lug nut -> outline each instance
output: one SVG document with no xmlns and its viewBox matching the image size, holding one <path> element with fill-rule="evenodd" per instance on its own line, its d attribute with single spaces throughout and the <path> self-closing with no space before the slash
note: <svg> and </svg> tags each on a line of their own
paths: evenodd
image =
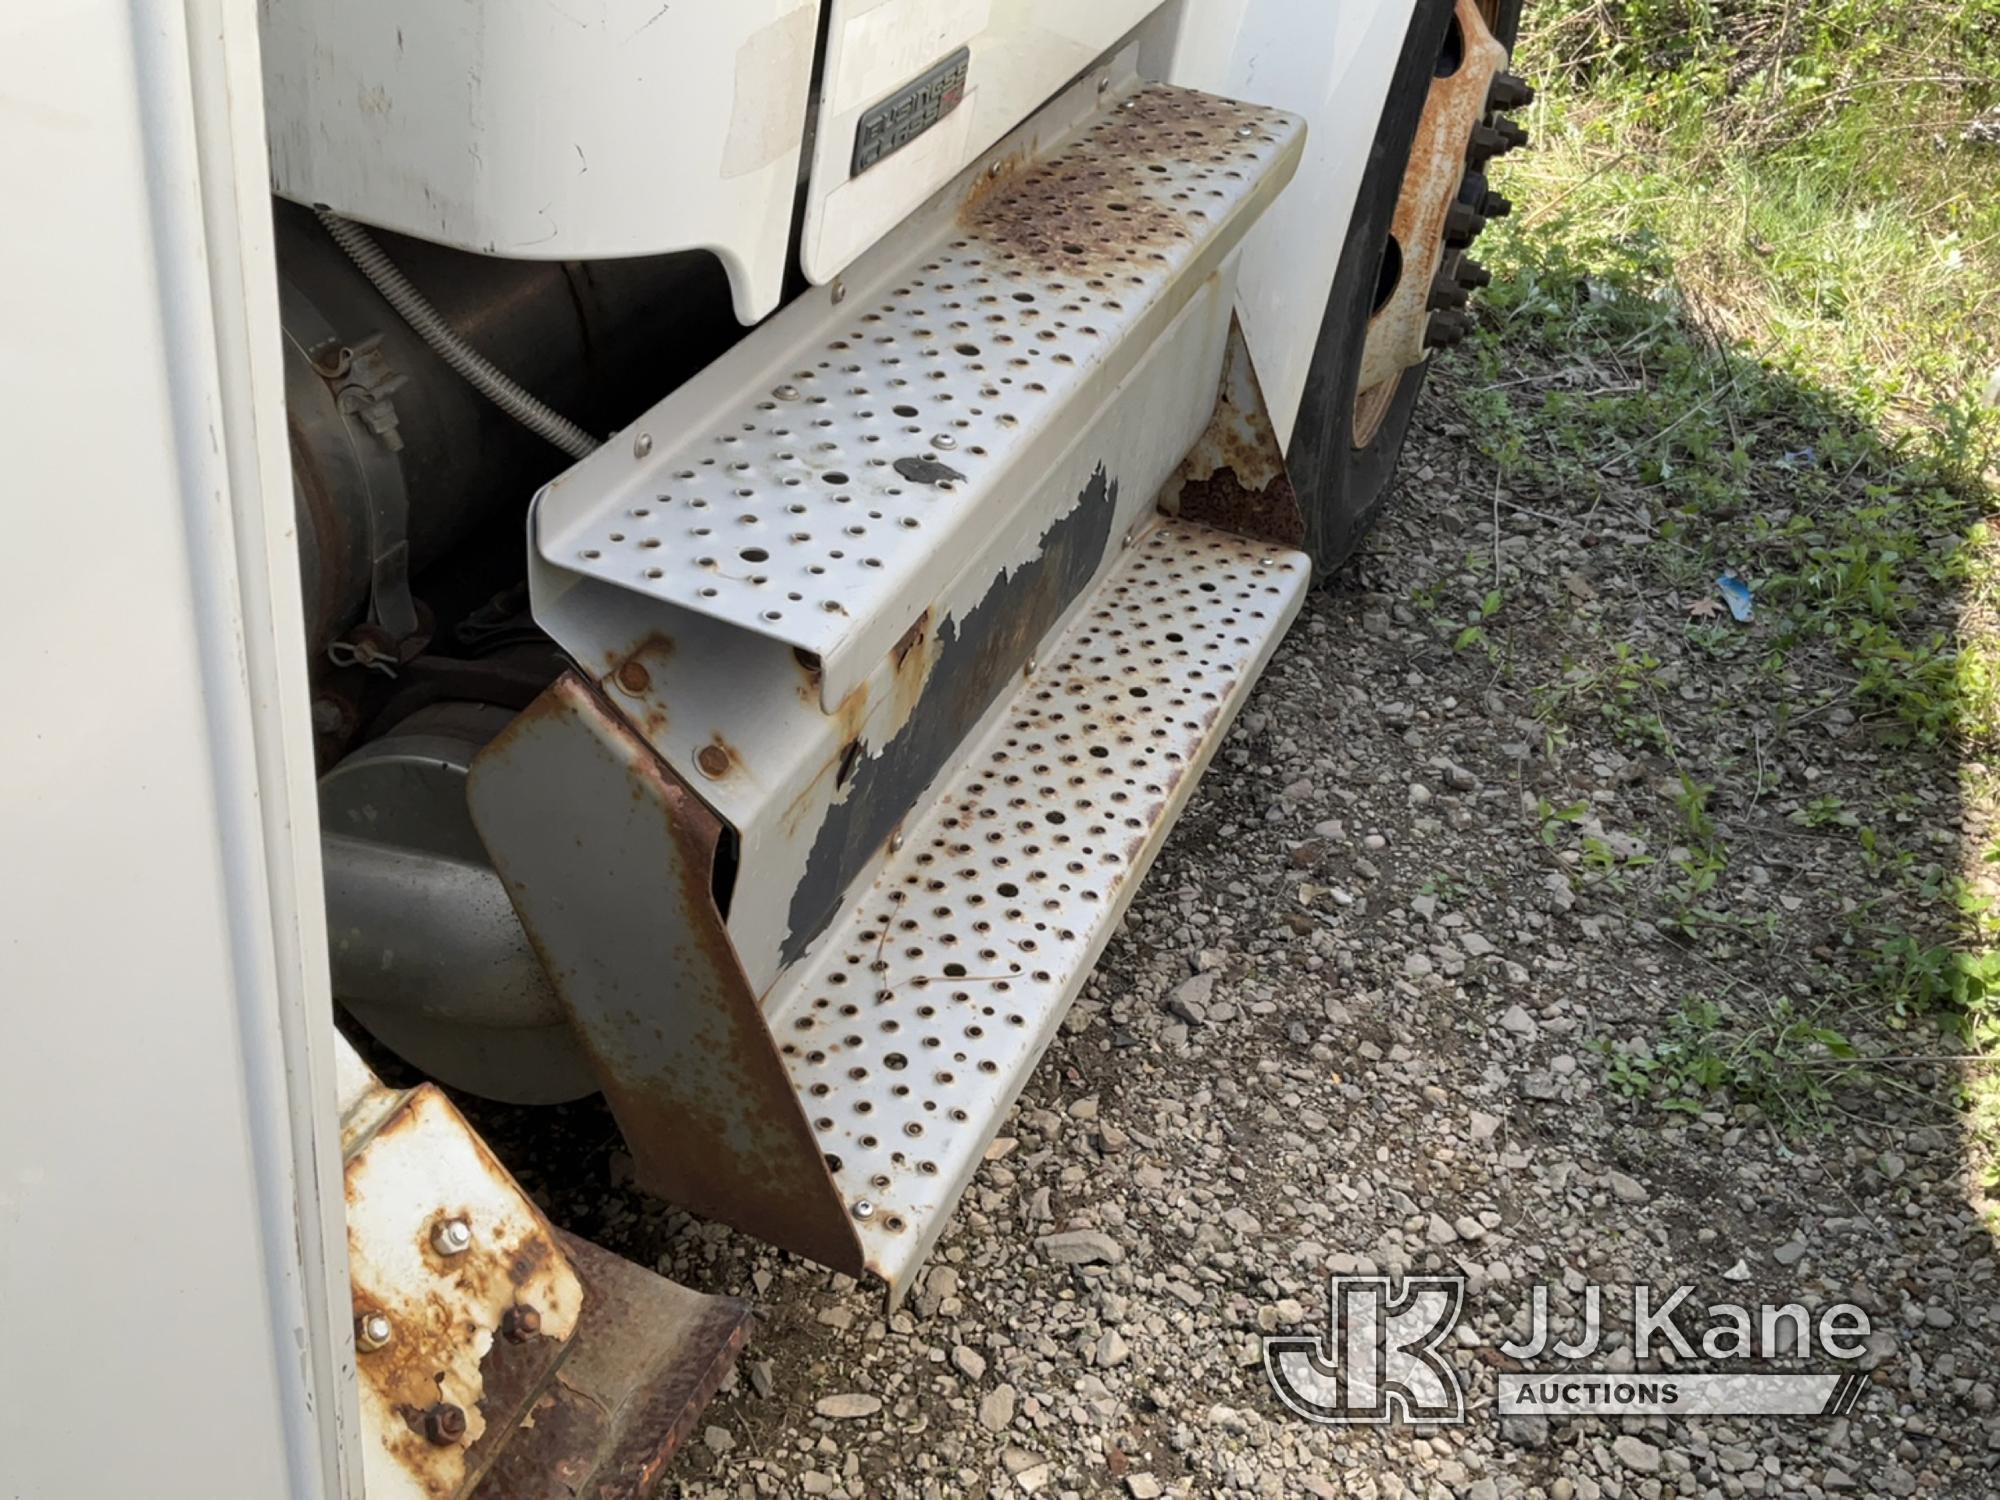
<svg viewBox="0 0 2000 1500">
<path fill-rule="evenodd" d="M 1483 288 L 1491 284 L 1492 276 L 1489 269 L 1469 256 L 1460 257 L 1456 273 L 1459 284 L 1468 289 Z"/>
<path fill-rule="evenodd" d="M 356 1317 L 355 1339 L 357 1350 L 366 1353 L 375 1352 L 387 1346 L 393 1338 L 393 1326 L 386 1314 L 378 1311 Z"/>
<path fill-rule="evenodd" d="M 1453 346 L 1462 341 L 1470 331 L 1470 323 L 1464 313 L 1454 310 L 1437 312 L 1430 319 L 1425 332 L 1424 343 L 1427 348 L 1445 348 Z"/>
<path fill-rule="evenodd" d="M 1469 299 L 1469 292 L 1461 283 L 1459 266 L 1463 257 L 1454 252 L 1445 256 L 1433 281 L 1427 304 L 1432 311 L 1462 308 Z"/>
<path fill-rule="evenodd" d="M 465 1411 L 450 1402 L 439 1402 L 424 1411 L 421 1417 L 421 1429 L 427 1441 L 437 1446 L 446 1446 L 459 1442 L 463 1437 L 467 1427 Z"/>
<path fill-rule="evenodd" d="M 538 1309 L 529 1304 L 517 1304 L 509 1307 L 503 1315 L 500 1325 L 500 1333 L 507 1342 L 519 1345 L 540 1334 L 542 1319 Z"/>
<path fill-rule="evenodd" d="M 1445 243 L 1452 246 L 1463 246 L 1470 243 L 1486 225 L 1486 218 L 1471 206 L 1462 202 L 1454 202 L 1447 211 L 1444 232 Z"/>
<path fill-rule="evenodd" d="M 1501 117 L 1494 122 L 1493 129 L 1501 137 L 1503 144 L 1500 149 L 1502 153 L 1525 147 L 1528 143 L 1529 136 L 1527 131 L 1515 121 Z"/>
<path fill-rule="evenodd" d="M 1486 219 L 1490 220 L 1507 217 L 1511 213 L 1513 205 L 1505 195 L 1489 190 L 1483 194 L 1478 205 L 1478 210 Z"/>
<path fill-rule="evenodd" d="M 1490 110 L 1508 110 L 1523 107 L 1532 102 L 1535 97 L 1535 90 L 1526 80 L 1509 72 L 1504 71 L 1495 75 L 1490 86 L 1487 103 Z"/>
<path fill-rule="evenodd" d="M 1506 140 L 1494 126 L 1483 122 L 1473 127 L 1468 140 L 1467 159 L 1475 167 L 1482 165 L 1491 158 L 1507 150 Z"/>
<path fill-rule="evenodd" d="M 434 1227 L 431 1236 L 432 1247 L 441 1256 L 450 1257 L 462 1254 L 470 1248 L 472 1243 L 472 1233 L 469 1225 L 463 1218 L 449 1218 L 438 1222 Z"/>
</svg>

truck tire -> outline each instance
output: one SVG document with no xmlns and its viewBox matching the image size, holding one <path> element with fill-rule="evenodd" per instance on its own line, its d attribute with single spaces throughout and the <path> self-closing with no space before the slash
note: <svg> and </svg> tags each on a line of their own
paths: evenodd
<svg viewBox="0 0 2000 1500">
<path fill-rule="evenodd" d="M 1384 509 L 1392 492 L 1395 468 L 1424 379 L 1428 361 L 1406 368 L 1391 389 L 1373 391 L 1366 413 L 1357 410 L 1363 349 L 1385 276 L 1384 257 L 1430 83 L 1454 26 L 1454 0 L 1418 0 L 1369 153 L 1320 329 L 1287 459 L 1305 514 L 1308 549 L 1323 578 L 1348 559 Z M 1518 26 L 1522 0 L 1479 0 L 1479 8 L 1495 37 L 1511 48 Z"/>
</svg>

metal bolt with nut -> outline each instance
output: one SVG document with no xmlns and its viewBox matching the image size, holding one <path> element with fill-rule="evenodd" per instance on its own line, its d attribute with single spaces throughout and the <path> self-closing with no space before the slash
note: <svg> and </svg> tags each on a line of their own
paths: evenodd
<svg viewBox="0 0 2000 1500">
<path fill-rule="evenodd" d="M 433 1228 L 431 1235 L 432 1248 L 440 1255 L 450 1257 L 462 1254 L 471 1248 L 473 1237 L 469 1223 L 463 1218 L 452 1217 L 439 1221 Z"/>
<path fill-rule="evenodd" d="M 355 1329 L 355 1340 L 357 1349 L 365 1354 L 375 1352 L 387 1346 L 393 1339 L 393 1324 L 384 1312 L 374 1311 L 357 1317 Z"/>
<path fill-rule="evenodd" d="M 501 1336 L 511 1344 L 522 1344 L 541 1333 L 542 1319 L 538 1309 L 528 1304 L 515 1304 L 507 1309 L 501 1318 L 500 1329 Z"/>
<path fill-rule="evenodd" d="M 466 1415 L 462 1408 L 452 1403 L 441 1401 L 425 1410 L 419 1423 L 426 1439 L 435 1446 L 447 1446 L 458 1442 L 464 1437 L 467 1427 Z"/>
</svg>

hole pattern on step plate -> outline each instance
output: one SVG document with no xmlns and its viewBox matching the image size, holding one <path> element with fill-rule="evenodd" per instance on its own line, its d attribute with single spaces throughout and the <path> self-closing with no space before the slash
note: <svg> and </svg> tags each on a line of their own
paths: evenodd
<svg viewBox="0 0 2000 1500">
<path fill-rule="evenodd" d="M 1266 650 L 1292 615 L 1310 574 L 1305 558 L 1196 526 L 1162 524 L 1117 568 L 985 741 L 967 752 L 963 772 L 909 831 L 901 850 L 772 1011 L 773 1034 L 869 1252 L 902 1263 L 914 1257 L 951 1206 L 1024 1074 L 1040 1054 L 1126 898 L 1133 870 L 1162 836 L 1177 791 L 1236 708 Z"/>
<path fill-rule="evenodd" d="M 606 503 L 593 506 L 542 544 L 550 561 L 826 654 L 849 632 L 851 622 L 899 598 L 936 552 L 939 536 L 978 512 L 989 480 L 1013 447 L 1072 395 L 1106 348 L 1155 301 L 1300 129 L 1292 117 L 1180 89 L 1152 87 L 1131 96 L 1046 162 L 989 188 L 900 280 L 828 313 L 828 331 L 816 354 L 770 371 L 761 391 L 714 429 L 662 446 Z"/>
</svg>

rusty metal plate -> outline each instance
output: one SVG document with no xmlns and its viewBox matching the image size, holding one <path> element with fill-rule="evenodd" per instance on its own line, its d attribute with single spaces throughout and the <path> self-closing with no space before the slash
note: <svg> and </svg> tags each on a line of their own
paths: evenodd
<svg viewBox="0 0 2000 1500">
<path fill-rule="evenodd" d="M 858 1249 L 716 906 L 714 888 L 721 824 L 627 724 L 573 673 L 565 675 L 476 758 L 467 785 L 472 815 L 631 1148 L 642 1184 L 671 1201 L 724 1220 L 836 1268 L 859 1271 Z"/>
<path fill-rule="evenodd" d="M 575 1351 L 513 1430 L 475 1493 L 477 1500 L 650 1500 L 671 1457 L 728 1372 L 749 1334 L 753 1314 L 748 1304 L 733 1298 L 700 1294 L 587 1243 L 564 1234 L 562 1244 L 587 1287 L 586 1309 L 575 1336 Z"/>
<path fill-rule="evenodd" d="M 537 583 L 537 616 L 581 660 L 600 661 L 604 642 L 575 638 L 556 607 L 569 581 L 585 577 L 788 645 L 816 664 L 822 706 L 832 712 L 885 659 L 931 601 L 1006 526 L 1018 524 L 1018 500 L 1223 260 L 1298 164 L 1304 128 L 1294 116 L 1167 86 L 1143 86 L 1082 126 L 1050 157 L 971 192 L 953 215 L 856 266 L 843 299 L 804 298 L 632 426 L 631 435 L 569 471 L 536 500 L 534 544 L 549 574 Z"/>
<path fill-rule="evenodd" d="M 1210 424 L 1161 493 L 1160 508 L 1165 513 L 1285 547 L 1303 547 L 1306 533 L 1304 515 L 1286 463 L 1238 317 L 1232 316 L 1220 386 Z"/>
<path fill-rule="evenodd" d="M 512 1426 L 521 1413 L 488 1391 L 487 1366 L 498 1339 L 506 1345 L 507 1381 L 516 1406 L 524 1405 L 553 1373 L 582 1312 L 583 1288 L 556 1241 L 556 1234 L 434 1084 L 411 1091 L 366 1137 L 351 1147 L 344 1176 L 363 1433 L 363 1467 L 369 1500 L 444 1500 L 464 1494 L 478 1472 L 473 1453 L 491 1419 Z"/>
<path fill-rule="evenodd" d="M 941 1229 L 1022 1083 L 1051 1038 L 1217 744 L 1304 598 L 1312 571 L 1304 554 L 1173 521 L 1142 535 L 984 736 L 961 752 L 958 772 L 910 823 L 897 851 L 811 962 L 788 974 L 770 1003 L 771 1027 L 861 1242 L 868 1268 L 900 1294 Z"/>
</svg>

